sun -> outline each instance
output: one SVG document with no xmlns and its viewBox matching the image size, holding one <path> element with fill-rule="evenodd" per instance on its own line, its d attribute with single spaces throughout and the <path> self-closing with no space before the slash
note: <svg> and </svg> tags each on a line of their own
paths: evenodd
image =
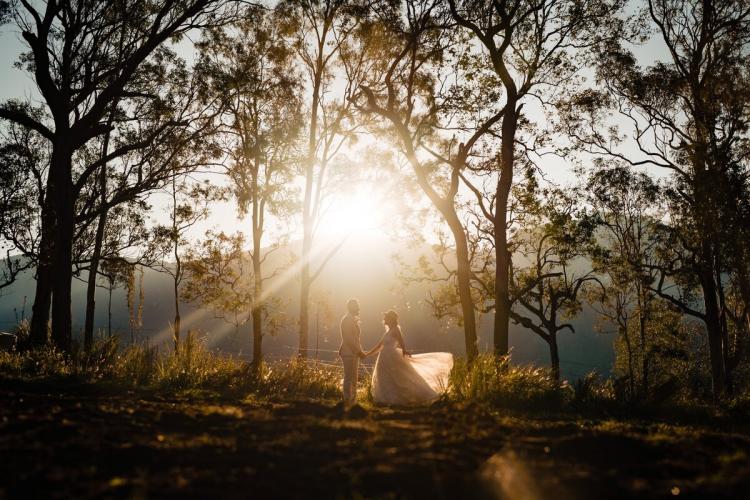
<svg viewBox="0 0 750 500">
<path fill-rule="evenodd" d="M 324 239 L 334 244 L 355 235 L 359 237 L 368 236 L 374 236 L 382 232 L 386 223 L 384 214 L 388 212 L 383 193 L 376 188 L 369 188 L 365 186 L 360 186 L 353 190 L 345 193 L 337 193 L 331 200 L 320 220 L 319 234 Z"/>
</svg>

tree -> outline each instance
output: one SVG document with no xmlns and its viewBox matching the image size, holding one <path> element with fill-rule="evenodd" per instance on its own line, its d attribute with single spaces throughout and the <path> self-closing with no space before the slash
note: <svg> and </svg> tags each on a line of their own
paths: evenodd
<svg viewBox="0 0 750 500">
<path fill-rule="evenodd" d="M 575 328 L 572 323 L 563 321 L 580 313 L 587 285 L 598 282 L 595 271 L 584 261 L 594 242 L 595 221 L 577 206 L 575 194 L 552 188 L 541 192 L 541 196 L 531 198 L 531 206 L 526 207 L 525 227 L 521 227 L 518 248 L 519 259 L 529 262 L 526 266 L 516 266 L 512 268 L 511 296 L 511 317 L 514 322 L 531 330 L 548 344 L 553 378 L 560 381 L 560 359 L 557 341 L 558 334 L 566 329 L 575 334 Z"/>
<path fill-rule="evenodd" d="M 654 33 L 654 41 L 662 44 L 669 55 L 663 60 L 642 68 L 626 44 L 629 40 L 612 41 L 597 47 L 597 78 L 603 88 L 583 90 L 571 99 L 566 122 L 569 134 L 588 152 L 620 159 L 635 166 L 652 166 L 669 172 L 669 223 L 664 225 L 663 261 L 656 269 L 660 277 L 652 288 L 662 299 L 704 322 L 708 339 L 714 395 L 717 400 L 724 397 L 731 385 L 731 364 L 728 360 L 736 356 L 729 338 L 731 317 L 727 312 L 725 288 L 728 276 L 741 272 L 727 253 L 728 243 L 736 241 L 737 233 L 732 222 L 738 214 L 748 168 L 748 105 L 749 101 L 747 59 L 750 54 L 750 7 L 744 2 L 649 0 L 645 19 Z M 624 141 L 619 127 L 612 123 L 609 113 L 616 113 L 632 131 L 632 141 Z"/>
<path fill-rule="evenodd" d="M 226 171 L 241 216 L 251 215 L 249 233 L 251 241 L 250 258 L 252 265 L 253 290 L 245 297 L 250 299 L 253 334 L 253 365 L 259 367 L 262 360 L 263 323 L 266 316 L 264 284 L 279 271 L 268 272 L 266 262 L 270 254 L 282 248 L 285 234 L 269 245 L 264 242 L 269 218 L 274 217 L 283 225 L 298 207 L 295 190 L 290 189 L 299 160 L 299 140 L 302 124 L 300 111 L 303 107 L 300 76 L 294 66 L 294 53 L 278 31 L 277 21 L 271 13 L 261 14 L 254 7 L 241 19 L 230 26 L 208 31 L 198 46 L 201 51 L 201 70 L 209 92 L 223 110 L 217 117 L 220 122 L 214 139 L 225 158 Z M 242 257 L 234 251 L 226 255 L 218 250 L 214 257 L 235 260 Z M 214 296 L 206 302 L 215 303 L 218 297 Z"/>
<path fill-rule="evenodd" d="M 310 119 L 307 125 L 307 145 L 303 166 L 304 189 L 302 212 L 302 227 L 303 231 L 300 274 L 299 356 L 306 357 L 308 353 L 310 318 L 309 310 L 311 287 L 316 279 L 341 245 L 337 245 L 326 254 L 314 270 L 312 262 L 315 256 L 314 244 L 323 206 L 330 164 L 347 141 L 351 139 L 357 126 L 350 121 L 351 98 L 356 92 L 363 75 L 361 65 L 344 65 L 344 79 L 337 78 L 335 65 L 342 49 L 349 41 L 357 27 L 360 13 L 355 2 L 350 0 L 283 0 L 277 7 L 278 15 L 302 66 L 310 91 L 308 106 Z"/>
<path fill-rule="evenodd" d="M 508 354 L 508 332 L 511 309 L 510 291 L 512 256 L 509 246 L 509 212 L 516 165 L 522 153 L 537 148 L 534 136 L 542 136 L 528 120 L 521 109 L 536 101 L 543 110 L 549 106 L 552 97 L 573 81 L 586 53 L 580 49 L 618 31 L 618 19 L 613 15 L 620 7 L 620 1 L 588 0 L 580 2 L 561 0 L 517 0 L 513 1 L 449 0 L 448 4 L 451 17 L 456 24 L 471 35 L 472 42 L 482 48 L 476 63 L 480 69 L 490 68 L 499 82 L 505 102 L 499 112 L 499 130 L 495 131 L 493 121 L 485 133 L 492 133 L 500 139 L 500 152 L 484 164 L 485 173 L 495 178 L 494 190 L 486 197 L 468 176 L 463 176 L 464 181 L 476 195 L 482 212 L 492 225 L 495 267 L 494 286 L 494 348 L 496 355 Z M 606 30 L 599 29 L 605 21 L 609 24 Z M 520 137 L 526 127 L 527 137 Z"/>
<path fill-rule="evenodd" d="M 634 171 L 626 166 L 616 164 L 607 168 L 601 167 L 590 172 L 583 186 L 586 201 L 590 205 L 599 227 L 598 244 L 591 256 L 595 267 L 606 278 L 605 287 L 593 302 L 599 313 L 609 322 L 615 324 L 626 348 L 630 399 L 648 394 L 651 388 L 653 347 L 655 343 L 654 332 L 655 327 L 651 323 L 658 297 L 651 289 L 658 277 L 654 269 L 657 259 L 658 233 L 663 207 L 659 207 L 658 201 L 662 196 L 659 186 L 646 174 Z"/>
<path fill-rule="evenodd" d="M 152 241 L 158 260 L 155 266 L 157 270 L 166 274 L 172 278 L 174 313 L 174 319 L 172 325 L 175 354 L 179 353 L 181 329 L 180 300 L 180 287 L 185 277 L 184 257 L 188 247 L 190 231 L 200 222 L 208 217 L 211 205 L 225 196 L 224 190 L 212 185 L 208 180 L 201 182 L 191 182 L 190 178 L 173 176 L 167 195 L 171 198 L 168 207 L 169 215 L 169 225 L 157 225 L 153 230 Z"/>
<path fill-rule="evenodd" d="M 124 258 L 112 258 L 101 261 L 100 273 L 105 279 L 106 287 L 108 292 L 107 315 L 107 334 L 108 338 L 112 338 L 113 334 L 112 325 L 112 297 L 114 289 L 118 287 L 126 287 L 133 281 L 134 266 Z"/>
<path fill-rule="evenodd" d="M 381 12 L 379 25 L 368 32 L 371 55 L 378 62 L 371 71 L 366 85 L 362 86 L 357 103 L 358 109 L 366 115 L 378 117 L 379 121 L 369 126 L 383 135 L 393 137 L 409 166 L 418 185 L 448 226 L 455 246 L 455 277 L 461 310 L 467 358 L 472 361 L 478 354 L 475 306 L 472 298 L 470 259 L 465 229 L 458 212 L 457 199 L 463 162 L 450 161 L 452 143 L 446 144 L 437 133 L 441 110 L 437 95 L 445 67 L 441 64 L 447 47 L 451 42 L 441 27 L 439 13 L 440 2 L 424 2 L 408 1 L 402 4 L 403 10 Z"/>
<path fill-rule="evenodd" d="M 90 176 L 99 171 L 100 163 L 96 161 L 77 172 L 75 168 L 75 155 L 85 144 L 111 130 L 103 120 L 115 103 L 141 113 L 145 107 L 161 115 L 158 125 L 132 137 L 135 141 L 124 144 L 107 155 L 108 162 L 156 141 L 165 146 L 176 144 L 167 138 L 174 127 L 185 128 L 184 118 L 164 112 L 170 100 L 161 100 L 162 94 L 143 91 L 144 83 L 147 87 L 165 75 L 161 63 L 168 62 L 156 53 L 163 43 L 209 21 L 217 15 L 223 3 L 206 0 L 183 2 L 169 0 L 158 4 L 146 4 L 139 1 L 127 2 L 67 1 L 47 1 L 40 10 L 25 0 L 18 3 L 12 17 L 30 51 L 22 56 L 22 63 L 32 75 L 52 123 L 47 124 L 28 113 L 25 108 L 12 101 L 0 104 L 0 117 L 32 129 L 48 140 L 51 146 L 50 165 L 46 181 L 46 195 L 42 209 L 41 236 L 36 291 L 32 322 L 32 336 L 37 337 L 46 327 L 52 301 L 52 335 L 56 346 L 68 352 L 71 346 L 71 283 L 72 249 L 77 216 L 75 209 L 78 194 Z"/>
<path fill-rule="evenodd" d="M 230 235 L 208 231 L 205 240 L 193 248 L 186 260 L 186 268 L 187 278 L 184 289 L 185 299 L 211 308 L 216 316 L 221 318 L 234 326 L 236 330 L 253 320 L 253 359 L 251 364 L 256 373 L 262 363 L 262 332 L 273 334 L 281 327 L 285 319 L 281 300 L 276 297 L 255 297 L 255 280 L 252 269 L 248 269 L 244 249 L 245 240 L 242 232 Z M 261 328 L 255 328 L 254 322 L 257 311 L 262 311 Z M 263 308 L 255 307 L 257 302 L 263 302 Z"/>
<path fill-rule="evenodd" d="M 0 167 L 4 173 L 0 179 L 0 237 L 2 241 L 0 248 L 6 252 L 0 273 L 0 290 L 13 284 L 20 273 L 35 266 L 37 261 L 39 240 L 39 227 L 38 214 L 35 208 L 44 197 L 44 179 L 48 164 L 48 154 L 44 139 L 32 130 L 9 122 L 4 128 L 0 145 Z"/>
</svg>

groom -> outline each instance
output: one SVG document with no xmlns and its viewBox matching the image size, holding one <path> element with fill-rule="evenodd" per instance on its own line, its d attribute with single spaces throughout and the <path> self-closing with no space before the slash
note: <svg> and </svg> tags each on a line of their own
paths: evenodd
<svg viewBox="0 0 750 500">
<path fill-rule="evenodd" d="M 350 299 L 347 303 L 347 307 L 348 313 L 341 319 L 340 328 L 342 342 L 339 350 L 339 354 L 342 360 L 344 369 L 343 392 L 343 399 L 345 406 L 350 406 L 356 404 L 356 394 L 359 363 L 360 358 L 364 358 L 365 354 L 361 347 L 360 340 L 360 334 L 359 319 L 360 307 L 357 299 Z"/>
</svg>

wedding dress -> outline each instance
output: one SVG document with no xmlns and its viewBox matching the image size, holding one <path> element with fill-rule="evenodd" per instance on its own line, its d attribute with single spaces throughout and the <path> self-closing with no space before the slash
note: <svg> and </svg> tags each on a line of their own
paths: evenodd
<svg viewBox="0 0 750 500">
<path fill-rule="evenodd" d="M 447 388 L 449 375 L 453 365 L 453 357 L 451 353 L 436 353 L 416 354 L 412 356 L 404 356 L 394 335 L 389 332 L 384 335 L 382 348 L 378 356 L 375 366 L 372 379 L 372 395 L 375 402 L 379 404 L 392 405 L 414 405 L 427 404 L 436 400 Z"/>
</svg>

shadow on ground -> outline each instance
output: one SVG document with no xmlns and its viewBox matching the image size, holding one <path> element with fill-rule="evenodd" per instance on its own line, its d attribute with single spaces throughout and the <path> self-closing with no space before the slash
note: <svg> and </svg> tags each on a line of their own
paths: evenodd
<svg viewBox="0 0 750 500">
<path fill-rule="evenodd" d="M 644 498 L 743 498 L 750 492 L 750 439 L 746 433 L 725 429 L 568 418 L 528 418 L 504 415 L 478 407 L 435 407 L 411 410 L 374 409 L 346 414 L 333 403 L 305 402 L 207 403 L 78 392 L 50 393 L 42 389 L 0 387 L 0 498 L 174 497 L 225 498 L 347 498 L 351 497 L 420 498 L 507 498 L 511 499 Z"/>
</svg>

